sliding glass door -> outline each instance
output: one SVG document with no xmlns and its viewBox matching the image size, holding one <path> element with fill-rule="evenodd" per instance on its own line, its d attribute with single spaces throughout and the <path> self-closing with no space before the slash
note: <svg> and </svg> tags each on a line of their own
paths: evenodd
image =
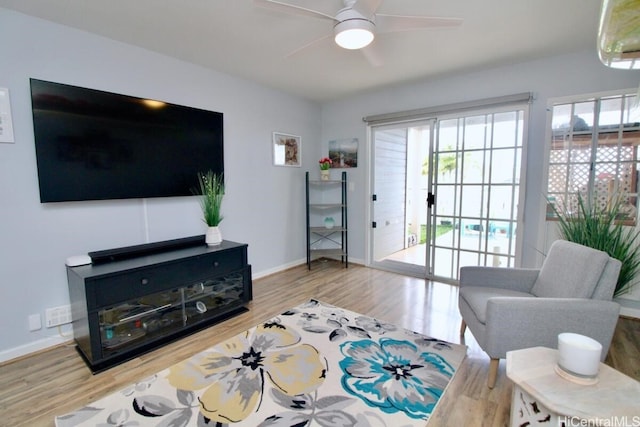
<svg viewBox="0 0 640 427">
<path fill-rule="evenodd" d="M 371 240 L 370 265 L 411 275 L 453 282 L 457 280 L 459 268 L 464 265 L 515 266 L 518 249 L 518 205 L 521 195 L 520 181 L 525 130 L 526 107 L 516 108 L 511 107 L 463 114 L 450 114 L 428 120 L 371 127 L 372 161 Z"/>
<path fill-rule="evenodd" d="M 522 165 L 524 127 L 524 110 L 486 112 L 469 116 L 445 118 L 439 121 L 435 154 L 438 171 L 433 176 L 436 200 L 431 219 L 437 229 L 445 230 L 444 224 L 451 227 L 450 232 L 440 233 L 432 239 L 430 277 L 458 280 L 459 267 L 467 265 L 515 267 L 517 243 L 518 208 L 521 192 L 520 180 Z"/>
<path fill-rule="evenodd" d="M 373 265 L 395 271 L 402 271 L 415 276 L 424 277 L 427 259 L 426 252 L 426 240 L 429 228 L 426 202 L 428 190 L 429 153 L 433 136 L 433 119 L 406 125 L 393 125 L 374 128 L 372 132 L 374 149 L 374 164 L 372 206 L 372 243 Z"/>
</svg>

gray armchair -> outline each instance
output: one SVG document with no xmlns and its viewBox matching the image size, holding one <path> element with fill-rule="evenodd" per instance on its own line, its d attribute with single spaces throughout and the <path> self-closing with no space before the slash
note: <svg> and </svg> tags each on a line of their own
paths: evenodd
<svg viewBox="0 0 640 427">
<path fill-rule="evenodd" d="M 499 268 L 495 267 L 460 267 L 459 309 L 462 316 L 461 335 L 469 328 L 480 346 L 491 358 L 488 382 L 489 388 L 494 388 L 500 359 L 506 357 L 506 352 L 536 346 L 557 348 L 557 334 L 564 332 L 572 332 L 588 336 L 600 342 L 603 346 L 602 361 L 606 357 L 618 318 L 620 306 L 611 301 L 621 264 L 618 260 L 611 258 L 604 252 L 563 240 L 557 240 L 552 245 L 540 269 Z"/>
</svg>

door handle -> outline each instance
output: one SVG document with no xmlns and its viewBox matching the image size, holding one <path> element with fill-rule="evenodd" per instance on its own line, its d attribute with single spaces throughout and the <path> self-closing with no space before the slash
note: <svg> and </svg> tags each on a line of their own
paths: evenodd
<svg viewBox="0 0 640 427">
<path fill-rule="evenodd" d="M 428 208 L 432 208 L 435 203 L 435 194 L 429 192 L 427 198 L 427 204 Z"/>
</svg>

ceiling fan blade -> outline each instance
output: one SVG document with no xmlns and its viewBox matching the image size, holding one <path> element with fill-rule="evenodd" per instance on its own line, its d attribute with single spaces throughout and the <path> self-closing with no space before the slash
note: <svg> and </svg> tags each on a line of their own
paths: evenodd
<svg viewBox="0 0 640 427">
<path fill-rule="evenodd" d="M 280 12 L 308 16 L 316 18 L 329 19 L 335 22 L 335 17 L 322 12 L 274 0 L 254 0 L 254 3 L 259 6 L 268 9 Z"/>
<path fill-rule="evenodd" d="M 377 68 L 383 66 L 384 62 L 380 53 L 379 49 L 376 48 L 375 43 L 373 43 L 361 49 L 364 56 L 372 67 Z"/>
<path fill-rule="evenodd" d="M 332 37 L 331 33 L 328 35 L 324 36 L 314 40 L 300 47 L 299 47 L 286 55 L 285 56 L 287 59 L 297 55 L 305 50 L 315 46 L 319 44 Z"/>
<path fill-rule="evenodd" d="M 359 13 L 363 16 L 367 18 L 371 18 L 376 12 L 380 5 L 383 0 L 356 0 L 356 1 L 351 8 Z"/>
<path fill-rule="evenodd" d="M 377 32 L 381 33 L 403 31 L 426 28 L 445 27 L 454 27 L 459 26 L 463 23 L 463 19 L 459 18 L 449 18 L 422 16 L 407 16 L 395 15 L 377 14 L 375 23 Z"/>
</svg>

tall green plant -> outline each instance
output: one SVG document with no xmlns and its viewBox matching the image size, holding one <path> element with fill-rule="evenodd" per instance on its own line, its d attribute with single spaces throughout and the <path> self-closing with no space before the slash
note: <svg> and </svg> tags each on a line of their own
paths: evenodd
<svg viewBox="0 0 640 427">
<path fill-rule="evenodd" d="M 560 236 L 566 240 L 577 243 L 600 250 L 621 261 L 622 265 L 614 293 L 614 297 L 629 292 L 633 284 L 633 280 L 640 270 L 640 231 L 632 230 L 625 226 L 619 219 L 622 215 L 623 200 L 619 198 L 608 206 L 599 207 L 597 203 L 588 203 L 578 194 L 578 211 L 572 214 L 561 212 L 553 205 L 553 209 L 558 217 Z"/>
<path fill-rule="evenodd" d="M 221 211 L 221 206 L 224 193 L 224 187 L 223 176 L 215 174 L 211 171 L 209 171 L 205 174 L 201 173 L 198 174 L 200 195 L 203 197 L 200 199 L 203 215 L 203 220 L 209 227 L 214 227 L 219 225 L 223 218 Z"/>
</svg>

